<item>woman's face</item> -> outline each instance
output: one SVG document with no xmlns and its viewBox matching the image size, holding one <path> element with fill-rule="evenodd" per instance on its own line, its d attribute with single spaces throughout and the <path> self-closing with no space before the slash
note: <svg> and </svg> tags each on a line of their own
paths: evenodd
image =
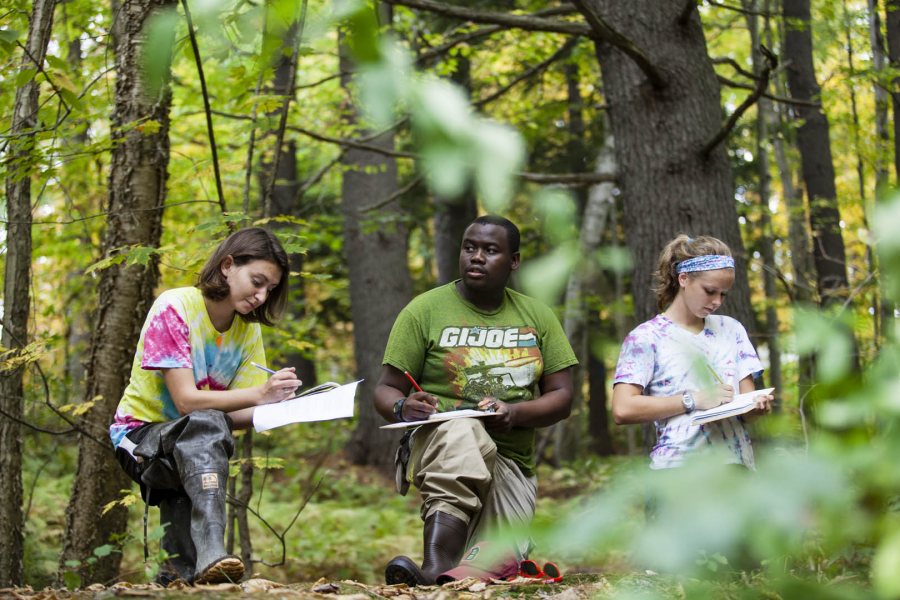
<svg viewBox="0 0 900 600">
<path fill-rule="evenodd" d="M 678 295 L 681 299 L 691 314 L 698 318 L 703 319 L 717 310 L 724 302 L 726 296 L 734 282 L 734 269 L 718 269 L 709 271 L 702 271 L 694 273 L 681 273 L 678 277 L 680 288 Z"/>
<path fill-rule="evenodd" d="M 235 311 L 244 315 L 249 314 L 265 302 L 269 294 L 281 282 L 282 272 L 280 267 L 274 263 L 266 260 L 254 260 L 239 266 L 234 263 L 233 259 L 229 256 L 222 264 L 222 272 L 228 282 L 230 292 L 228 300 Z"/>
</svg>

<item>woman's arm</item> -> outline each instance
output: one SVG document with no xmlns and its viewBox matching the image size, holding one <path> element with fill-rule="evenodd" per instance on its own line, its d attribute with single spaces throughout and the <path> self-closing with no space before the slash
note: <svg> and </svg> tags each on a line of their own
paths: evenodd
<svg viewBox="0 0 900 600">
<path fill-rule="evenodd" d="M 264 385 L 228 390 L 197 390 L 192 369 L 185 368 L 162 369 L 164 381 L 180 414 L 185 415 L 197 410 L 212 409 L 230 413 L 262 404 L 277 402 L 290 398 L 301 384 L 297 378 L 293 368 L 288 368 L 275 372 Z"/>
<path fill-rule="evenodd" d="M 635 384 L 623 383 L 616 383 L 613 389 L 612 408 L 613 417 L 616 424 L 636 424 L 659 420 L 686 413 L 682 394 L 671 396 L 653 396 L 643 395 L 643 387 Z M 691 391 L 695 401 L 695 409 L 708 409 L 732 400 L 734 395 L 733 388 L 727 385 L 717 385 L 705 390 Z"/>
</svg>

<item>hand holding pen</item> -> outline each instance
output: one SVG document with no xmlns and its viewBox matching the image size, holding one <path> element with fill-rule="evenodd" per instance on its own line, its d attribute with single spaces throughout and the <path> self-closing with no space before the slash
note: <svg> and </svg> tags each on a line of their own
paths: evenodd
<svg viewBox="0 0 900 600">
<path fill-rule="evenodd" d="M 302 381 L 297 378 L 294 367 L 285 368 L 275 371 L 257 363 L 251 362 L 253 366 L 266 372 L 271 375 L 266 383 L 261 386 L 261 403 L 273 403 L 282 401 L 293 397 L 297 389 L 302 385 Z"/>
<path fill-rule="evenodd" d="M 407 421 L 413 421 L 426 420 L 437 411 L 438 399 L 434 396 L 425 392 L 419 385 L 408 371 L 404 371 L 404 374 L 411 384 L 415 392 L 407 396 L 402 406 L 401 413 L 402 420 Z"/>
</svg>

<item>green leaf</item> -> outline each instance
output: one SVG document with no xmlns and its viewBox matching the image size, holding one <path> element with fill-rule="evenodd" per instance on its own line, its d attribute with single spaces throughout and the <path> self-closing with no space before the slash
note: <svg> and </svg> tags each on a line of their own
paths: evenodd
<svg viewBox="0 0 900 600">
<path fill-rule="evenodd" d="M 578 233 L 575 229 L 576 217 L 576 209 L 575 201 L 569 193 L 561 189 L 547 188 L 540 191 L 535 198 L 535 207 L 541 216 L 545 232 L 551 242 L 555 245 L 578 238 Z"/>
<path fill-rule="evenodd" d="M 109 544 L 105 544 L 94 548 L 93 552 L 94 556 L 102 558 L 108 556 L 115 550 L 114 546 Z"/>
<path fill-rule="evenodd" d="M 900 531 L 894 531 L 883 539 L 877 550 L 872 562 L 872 579 L 875 589 L 882 598 L 897 598 L 900 594 Z"/>
<path fill-rule="evenodd" d="M 112 266 L 120 263 L 124 261 L 125 257 L 126 256 L 117 254 L 117 255 L 110 256 L 100 260 L 87 267 L 85 274 L 89 275 L 95 273 L 93 272 L 101 271 Z"/>
<path fill-rule="evenodd" d="M 16 75 L 15 82 L 16 87 L 21 87 L 32 80 L 37 72 L 37 68 L 27 68 L 23 69 Z"/>
<path fill-rule="evenodd" d="M 148 21 L 146 40 L 142 48 L 142 58 L 146 80 L 147 90 L 151 96 L 156 96 L 164 86 L 168 84 L 174 49 L 174 43 L 175 31 L 180 21 L 179 16 L 174 8 L 155 12 Z"/>
<path fill-rule="evenodd" d="M 494 212 L 504 212 L 512 196 L 517 173 L 524 161 L 525 149 L 523 140 L 514 129 L 481 119 L 475 124 L 474 131 L 478 153 L 475 172 L 477 192 L 488 210 Z"/>
<path fill-rule="evenodd" d="M 525 263 L 519 270 L 519 279 L 526 294 L 530 295 L 550 305 L 556 304 L 566 286 L 569 277 L 578 261 L 579 255 L 576 243 L 569 243 L 555 249 L 551 253 Z"/>
<path fill-rule="evenodd" d="M 20 33 L 19 31 L 11 29 L 0 29 L 0 42 L 11 44 L 15 44 L 15 43 L 19 37 Z"/>
</svg>

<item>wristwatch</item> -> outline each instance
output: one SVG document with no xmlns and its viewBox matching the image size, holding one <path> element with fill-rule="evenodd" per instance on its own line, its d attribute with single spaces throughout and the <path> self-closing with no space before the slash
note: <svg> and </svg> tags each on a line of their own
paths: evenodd
<svg viewBox="0 0 900 600">
<path fill-rule="evenodd" d="M 689 391 L 684 391 L 682 395 L 682 404 L 686 414 L 691 413 L 695 408 L 696 403 L 693 394 Z"/>
<path fill-rule="evenodd" d="M 393 408 L 393 414 L 398 423 L 404 421 L 402 414 L 402 410 L 404 405 L 407 398 L 406 397 L 402 397 L 395 401 Z"/>
</svg>

